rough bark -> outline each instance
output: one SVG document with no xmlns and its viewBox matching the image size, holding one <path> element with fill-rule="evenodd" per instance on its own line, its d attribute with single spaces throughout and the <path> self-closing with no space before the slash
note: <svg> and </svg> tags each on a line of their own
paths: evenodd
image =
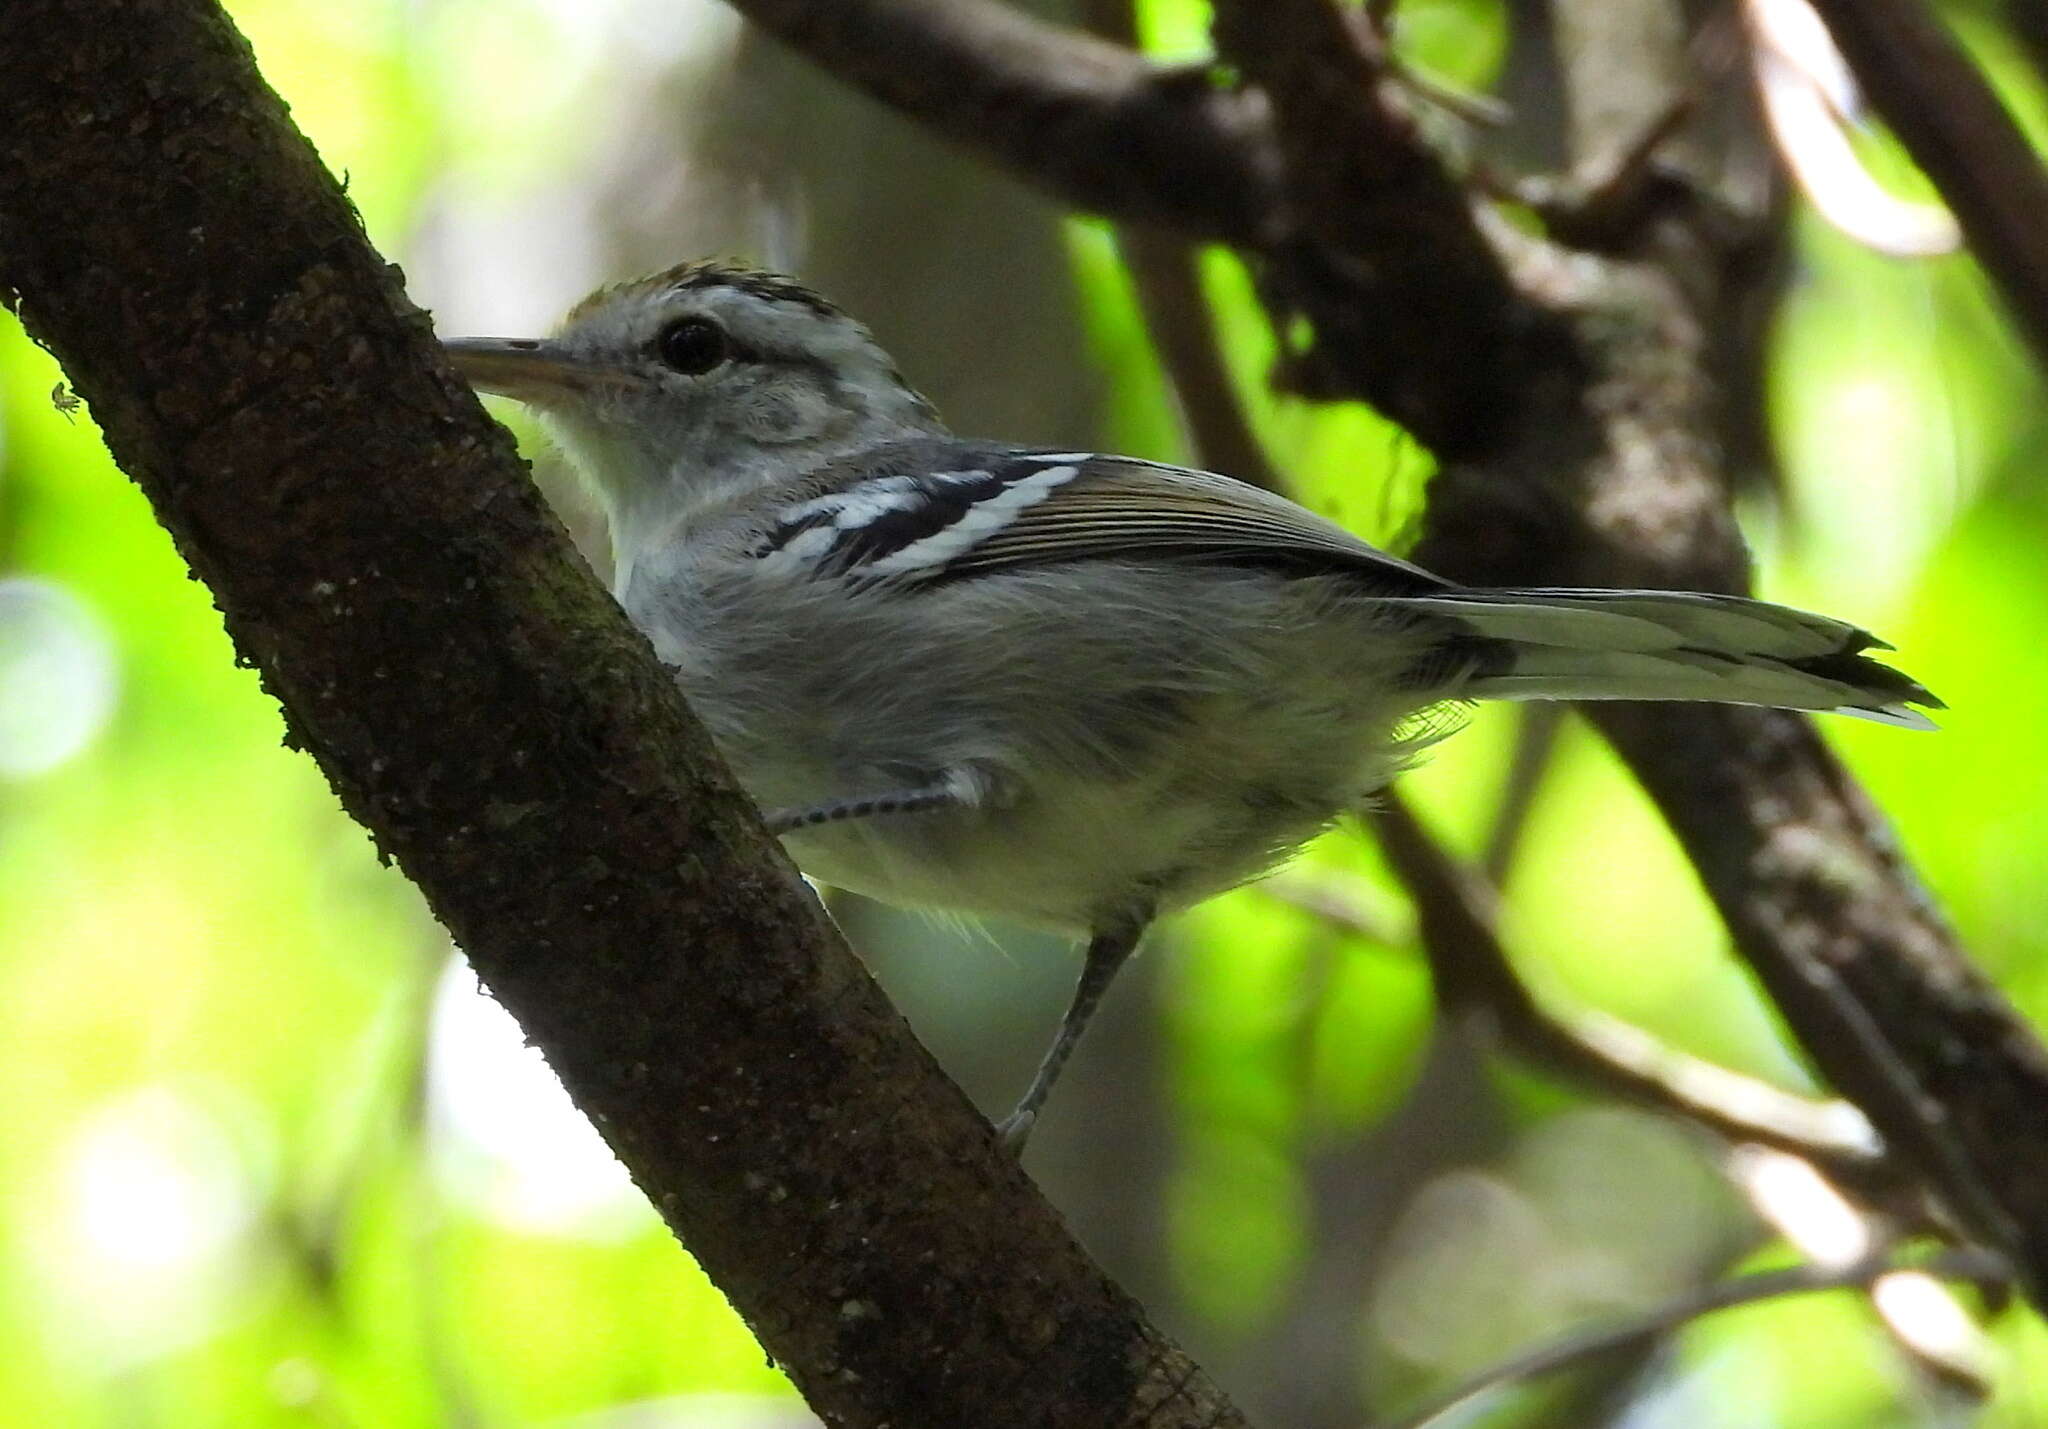
<svg viewBox="0 0 2048 1429">
<path fill-rule="evenodd" d="M 1728 371 L 1710 336 L 1740 289 L 1749 251 L 1742 216 L 1656 161 L 1604 172 L 1665 125 L 1684 63 L 1676 8 L 1653 0 L 1562 5 L 1558 38 L 1578 160 L 1597 182 L 1598 223 L 1550 214 L 1579 247 L 1556 246 L 1481 219 L 1493 263 L 1478 262 L 1441 209 L 1442 177 L 1419 180 L 1409 131 L 1356 93 L 1371 50 L 1331 53 L 1332 0 L 1218 5 L 1219 43 L 1238 75 L 1276 85 L 1254 151 L 1269 182 L 1231 190 L 1271 209 L 1230 219 L 1193 205 L 1161 206 L 1158 173 L 1076 187 L 1058 106 L 1075 81 L 1041 62 L 1064 52 L 1064 33 L 1011 16 L 993 27 L 985 0 L 731 0 L 739 9 L 870 93 L 999 159 L 1025 178 L 1116 219 L 1169 223 L 1187 236 L 1234 241 L 1260 274 L 1281 331 L 1313 330 L 1284 377 L 1313 394 L 1364 398 L 1400 416 L 1446 463 L 1431 492 L 1422 561 L 1476 584 L 1747 586 L 1747 559 L 1728 506 L 1729 452 L 1742 435 L 1717 380 Z M 2016 1259 L 2040 1304 L 2048 1297 L 2048 1065 L 2035 1036 L 1969 963 L 1903 863 L 1881 821 L 1805 720 L 1779 715 L 1612 706 L 1595 714 L 1679 834 L 1749 961 L 1824 1074 L 1869 1114 L 1886 1141 L 1976 1234 Z M 1374 277 L 1416 263 L 1426 231 L 1449 245 L 1464 281 L 1389 294 Z M 1125 155 L 1162 120 L 1144 97 L 1095 109 L 1091 139 Z M 948 49 L 943 102 L 932 101 L 910 58 L 964 29 L 986 43 Z M 1373 223 L 1387 195 L 1393 184 L 1434 223 Z M 1001 140 L 966 132 L 962 114 L 995 111 Z M 1443 342 L 1443 333 L 1478 331 L 1501 341 Z M 1350 96 L 1312 77 L 1349 75 Z M 1321 107 L 1330 127 L 1289 119 Z M 1353 209 L 1304 215 L 1303 200 Z M 1471 312 L 1499 314 L 1498 325 L 1474 329 Z M 1499 402 L 1460 400 L 1471 392 L 1512 395 Z"/>
<path fill-rule="evenodd" d="M 884 1002 L 738 793 L 649 650 L 590 576 L 524 477 L 508 439 L 438 360 L 430 332 L 212 0 L 17 0 L 0 9 L 0 292 L 53 353 L 221 610 L 239 650 L 283 706 L 290 739 L 318 759 L 344 804 L 416 883 L 662 1213 L 829 1423 L 855 1425 L 1240 1424 L 1206 1379 L 1095 1269 Z"/>
<path fill-rule="evenodd" d="M 1281 156 L 1278 212 L 1253 230 L 1267 235 L 1261 285 L 1283 335 L 1293 312 L 1311 318 L 1314 339 L 1288 345 L 1281 380 L 1306 395 L 1364 395 L 1443 455 L 1478 455 L 1512 430 L 1526 375 L 1522 327 L 1530 317 L 1482 232 L 1469 197 L 1404 114 L 1371 30 L 1327 0 L 1218 0 L 1214 26 L 1217 47 L 1267 99 Z"/>
</svg>

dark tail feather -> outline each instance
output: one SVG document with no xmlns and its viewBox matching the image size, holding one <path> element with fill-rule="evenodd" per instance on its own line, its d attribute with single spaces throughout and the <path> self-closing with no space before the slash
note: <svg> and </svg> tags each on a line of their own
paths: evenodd
<svg viewBox="0 0 2048 1429">
<path fill-rule="evenodd" d="M 1462 627 L 1461 639 L 1487 641 L 1489 654 L 1460 692 L 1475 698 L 1595 700 L 1691 700 L 1835 712 L 1908 728 L 1935 727 L 1915 706 L 1940 710 L 1942 703 L 1919 683 L 1861 652 L 1886 647 L 1867 632 L 1830 618 L 1737 597 L 1677 592 L 1523 589 L 1459 591 L 1396 601 L 1401 607 L 1451 617 Z"/>
</svg>

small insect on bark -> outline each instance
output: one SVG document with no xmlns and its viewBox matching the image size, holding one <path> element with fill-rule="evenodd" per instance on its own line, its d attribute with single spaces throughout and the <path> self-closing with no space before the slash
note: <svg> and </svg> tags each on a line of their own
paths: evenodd
<svg viewBox="0 0 2048 1429">
<path fill-rule="evenodd" d="M 51 405 L 69 422 L 75 421 L 75 415 L 83 406 L 82 400 L 64 384 L 61 380 L 52 387 L 50 395 Z"/>
</svg>

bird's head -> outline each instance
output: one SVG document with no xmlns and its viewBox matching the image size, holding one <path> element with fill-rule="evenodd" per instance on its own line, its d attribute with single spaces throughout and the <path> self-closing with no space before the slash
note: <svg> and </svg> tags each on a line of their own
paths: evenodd
<svg viewBox="0 0 2048 1429">
<path fill-rule="evenodd" d="M 615 541 L 639 528 L 664 527 L 697 505 L 882 442 L 944 430 L 932 406 L 906 383 L 864 325 L 788 278 L 730 266 L 698 262 L 596 292 L 572 309 L 554 337 L 536 339 L 455 339 L 444 344 L 459 372 L 480 389 L 531 405 L 593 486 L 612 522 Z"/>
</svg>

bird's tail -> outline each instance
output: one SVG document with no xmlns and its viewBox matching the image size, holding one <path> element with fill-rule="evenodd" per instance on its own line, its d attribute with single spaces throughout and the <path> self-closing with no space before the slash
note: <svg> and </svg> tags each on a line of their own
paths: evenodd
<svg viewBox="0 0 2048 1429">
<path fill-rule="evenodd" d="M 1471 673 L 1459 692 L 1466 697 L 1509 699 L 1704 701 L 1843 713 L 1901 727 L 1929 729 L 1933 722 L 1911 705 L 1940 710 L 1942 703 L 1919 683 L 1862 652 L 1890 648 L 1865 631 L 1829 618 L 1733 596 L 1656 591 L 1533 589 L 1458 590 L 1400 599 L 1400 607 L 1452 619 L 1461 633 L 1448 639 L 1449 653 Z"/>
</svg>

